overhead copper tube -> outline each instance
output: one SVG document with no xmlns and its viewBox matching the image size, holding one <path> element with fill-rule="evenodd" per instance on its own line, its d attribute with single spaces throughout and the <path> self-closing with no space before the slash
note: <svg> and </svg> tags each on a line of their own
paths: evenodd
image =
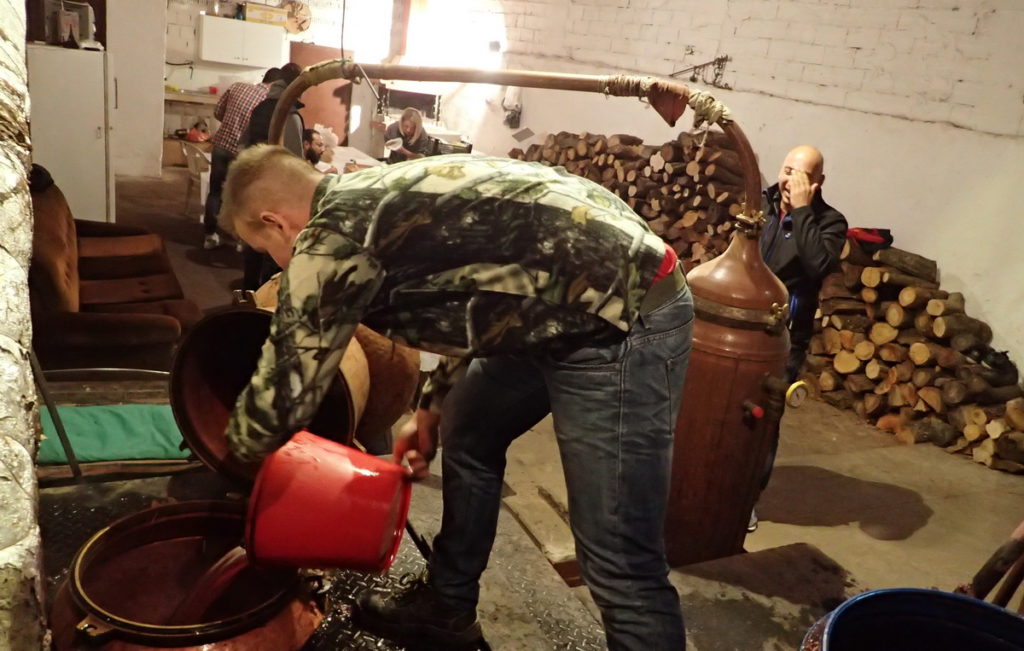
<svg viewBox="0 0 1024 651">
<path fill-rule="evenodd" d="M 598 93 L 614 96 L 633 97 L 647 100 L 670 126 L 674 126 L 691 100 L 691 89 L 674 79 L 632 75 L 582 75 L 514 70 L 482 70 L 465 68 L 429 67 L 377 64 L 361 64 L 341 59 L 322 62 L 308 67 L 291 83 L 279 99 L 270 125 L 269 142 L 281 145 L 283 141 L 283 129 L 289 107 L 309 88 L 331 79 L 359 80 L 365 74 L 368 78 L 416 81 L 476 83 Z M 760 176 L 755 156 L 748 140 L 738 125 L 730 120 L 717 120 L 719 125 L 730 139 L 741 163 L 747 200 L 743 214 L 752 217 L 760 213 Z"/>
</svg>

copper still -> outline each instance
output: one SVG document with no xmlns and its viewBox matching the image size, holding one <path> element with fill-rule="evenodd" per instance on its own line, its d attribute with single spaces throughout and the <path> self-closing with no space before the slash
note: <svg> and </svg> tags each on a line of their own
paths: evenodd
<svg viewBox="0 0 1024 651">
<path fill-rule="evenodd" d="M 787 385 L 783 378 L 790 343 L 786 323 L 787 290 L 762 261 L 758 245 L 759 224 L 752 221 L 736 235 L 724 254 L 693 269 L 688 275 L 695 306 L 693 343 L 682 401 L 675 431 L 673 469 L 666 529 L 666 548 L 670 565 L 677 566 L 719 558 L 741 552 L 751 511 L 758 496 L 762 472 L 782 413 Z"/>
</svg>

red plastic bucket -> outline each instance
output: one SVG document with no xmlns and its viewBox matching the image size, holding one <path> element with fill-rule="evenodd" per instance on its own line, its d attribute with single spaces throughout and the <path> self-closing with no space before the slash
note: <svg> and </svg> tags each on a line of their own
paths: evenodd
<svg viewBox="0 0 1024 651">
<path fill-rule="evenodd" d="M 250 501 L 246 526 L 247 553 L 253 562 L 311 568 L 344 568 L 383 573 L 390 567 L 398 551 L 409 508 L 411 485 L 405 469 L 400 466 L 303 431 L 266 459 L 257 477 Z"/>
</svg>

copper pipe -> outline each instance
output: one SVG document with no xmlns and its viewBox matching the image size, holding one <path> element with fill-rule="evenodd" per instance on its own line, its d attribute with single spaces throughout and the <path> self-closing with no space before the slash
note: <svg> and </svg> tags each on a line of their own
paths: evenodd
<svg viewBox="0 0 1024 651">
<path fill-rule="evenodd" d="M 357 80 L 365 74 L 367 78 L 420 81 L 476 83 L 600 93 L 610 95 L 646 99 L 670 126 L 674 126 L 691 100 L 691 89 L 676 80 L 647 76 L 625 75 L 598 76 L 512 70 L 483 70 L 463 68 L 427 67 L 378 64 L 361 64 L 337 58 L 307 67 L 288 87 L 279 99 L 270 125 L 269 142 L 282 145 L 284 124 L 290 108 L 306 89 L 331 79 Z M 743 214 L 752 217 L 760 213 L 760 177 L 755 156 L 748 140 L 738 125 L 731 120 L 719 119 L 718 123 L 738 153 L 741 164 L 747 201 Z"/>
</svg>

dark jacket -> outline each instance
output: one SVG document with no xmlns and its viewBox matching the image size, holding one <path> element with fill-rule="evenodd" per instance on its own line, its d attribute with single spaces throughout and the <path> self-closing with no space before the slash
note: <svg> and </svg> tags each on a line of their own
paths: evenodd
<svg viewBox="0 0 1024 651">
<path fill-rule="evenodd" d="M 279 99 L 287 86 L 283 81 L 278 81 L 271 84 L 266 97 L 252 112 L 247 131 L 240 143 L 244 148 L 256 144 L 268 142 L 270 125 L 273 114 Z M 304 106 L 300 101 L 292 107 L 285 124 L 283 145 L 298 156 L 303 157 L 302 144 L 302 136 L 304 129 L 304 122 L 299 112 Z"/>
<path fill-rule="evenodd" d="M 837 269 L 848 226 L 845 217 L 838 211 L 826 203 L 818 190 L 809 206 L 796 209 L 780 221 L 780 192 L 777 184 L 765 190 L 763 206 L 768 222 L 761 239 L 761 251 L 766 264 L 786 286 L 790 293 L 790 331 L 793 345 L 805 347 L 813 330 L 813 317 L 816 310 L 822 279 Z"/>
</svg>

